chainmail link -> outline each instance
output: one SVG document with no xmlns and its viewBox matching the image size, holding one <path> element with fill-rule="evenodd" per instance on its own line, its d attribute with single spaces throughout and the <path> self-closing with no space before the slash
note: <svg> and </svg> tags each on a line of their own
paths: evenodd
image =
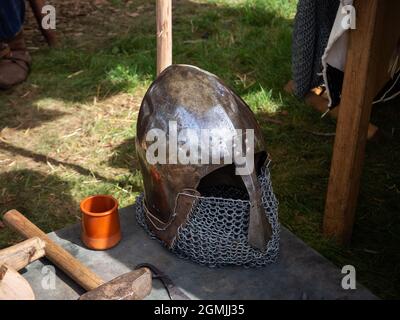
<svg viewBox="0 0 400 320">
<path fill-rule="evenodd" d="M 258 178 L 262 189 L 262 202 L 265 209 L 265 213 L 268 218 L 272 228 L 272 235 L 264 252 L 251 247 L 248 242 L 248 232 L 250 203 L 248 197 L 246 191 L 228 186 L 220 186 L 207 190 L 207 197 L 203 196 L 198 197 L 198 204 L 192 208 L 186 223 L 178 229 L 177 236 L 170 251 L 182 258 L 191 260 L 197 263 L 211 267 L 218 267 L 230 265 L 240 265 L 248 267 L 260 267 L 275 262 L 279 252 L 279 241 L 280 227 L 278 219 L 278 202 L 273 192 L 268 168 L 264 167 Z M 136 201 L 136 217 L 138 222 L 152 238 L 156 238 L 146 224 L 143 206 L 144 195 L 140 194 Z"/>
</svg>

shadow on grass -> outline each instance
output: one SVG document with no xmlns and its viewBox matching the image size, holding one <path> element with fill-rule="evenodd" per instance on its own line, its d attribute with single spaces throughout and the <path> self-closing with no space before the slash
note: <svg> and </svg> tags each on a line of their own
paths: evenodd
<svg viewBox="0 0 400 320">
<path fill-rule="evenodd" d="M 136 173 L 138 169 L 138 165 L 137 160 L 135 142 L 135 138 L 130 138 L 125 140 L 120 144 L 112 150 L 113 156 L 109 159 L 108 164 L 113 167 L 117 168 L 121 168 L 128 169 L 131 173 Z"/>
<path fill-rule="evenodd" d="M 98 173 L 83 167 L 83 166 L 72 163 L 67 162 L 58 160 L 43 154 L 36 153 L 26 149 L 12 145 L 2 141 L 0 141 L 0 149 L 8 152 L 14 155 L 22 156 L 30 159 L 36 162 L 45 164 L 49 163 L 55 166 L 63 166 L 67 168 L 71 169 L 80 174 L 84 176 L 94 178 L 103 182 L 116 185 L 122 188 L 128 183 L 132 187 L 132 192 L 138 192 L 141 190 L 141 186 L 136 184 L 130 184 L 129 179 L 125 181 L 120 181 L 113 179 L 108 178 Z M 124 157 L 130 157 L 124 153 L 123 154 L 122 158 L 116 156 L 117 161 L 125 161 L 121 159 Z"/>
<path fill-rule="evenodd" d="M 0 174 L 0 213 L 1 217 L 7 210 L 16 209 L 23 214 L 45 232 L 53 231 L 75 222 L 78 215 L 78 205 L 74 200 L 70 193 L 70 185 L 56 176 L 41 173 L 34 170 L 23 169 Z M 18 241 L 23 240 L 20 236 L 6 228 L 0 229 L 0 240 L 1 246 L 6 246 L 11 245 Z"/>
<path fill-rule="evenodd" d="M 3 150 L 9 152 L 14 155 L 17 155 L 29 158 L 36 162 L 45 163 L 43 164 L 49 163 L 56 166 L 62 165 L 63 166 L 71 169 L 82 175 L 95 178 L 105 182 L 112 183 L 117 183 L 116 181 L 107 178 L 98 173 L 94 172 L 79 165 L 62 161 L 60 161 L 46 155 L 36 153 L 26 149 L 12 145 L 8 143 L 0 141 L 0 150 Z"/>
<path fill-rule="evenodd" d="M 58 111 L 60 110 L 42 109 L 38 108 L 35 104 L 30 101 L 26 103 L 14 103 L 11 99 L 7 101 L 4 101 L 3 105 L 0 104 L 0 131 L 5 128 L 10 128 L 14 130 L 22 130 L 31 129 L 39 126 L 43 123 L 53 121 L 67 114 L 66 112 Z M 1 92 L 0 94 L 0 100 L 1 98 Z M 8 100 L 5 98 L 2 100 Z"/>
</svg>

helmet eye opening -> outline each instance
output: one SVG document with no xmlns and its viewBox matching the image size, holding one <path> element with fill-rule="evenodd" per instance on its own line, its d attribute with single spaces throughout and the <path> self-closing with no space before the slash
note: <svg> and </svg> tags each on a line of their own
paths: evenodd
<svg viewBox="0 0 400 320">
<path fill-rule="evenodd" d="M 212 171 L 201 179 L 197 187 L 197 191 L 203 196 L 205 197 L 228 198 L 236 200 L 249 200 L 250 196 L 241 176 L 236 174 L 236 169 L 235 164 L 230 164 Z M 263 166 L 268 157 L 265 151 L 257 152 L 254 157 L 256 174 L 260 175 Z"/>
</svg>

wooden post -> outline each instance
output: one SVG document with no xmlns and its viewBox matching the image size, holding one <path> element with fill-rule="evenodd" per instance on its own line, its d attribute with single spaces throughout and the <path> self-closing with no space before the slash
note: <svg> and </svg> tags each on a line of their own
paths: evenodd
<svg viewBox="0 0 400 320">
<path fill-rule="evenodd" d="M 350 241 L 354 222 L 361 175 L 368 129 L 373 99 L 379 90 L 388 79 L 388 64 L 400 34 L 399 20 L 397 16 L 400 11 L 400 0 L 360 0 L 355 2 L 357 17 L 357 25 L 356 30 L 351 30 L 342 96 L 342 100 L 339 113 L 330 175 L 323 227 L 325 235 L 335 238 L 338 242 L 344 244 Z"/>
<path fill-rule="evenodd" d="M 156 8 L 157 14 L 156 13 L 157 25 L 157 76 L 167 67 L 172 64 L 172 0 L 157 0 Z"/>
</svg>

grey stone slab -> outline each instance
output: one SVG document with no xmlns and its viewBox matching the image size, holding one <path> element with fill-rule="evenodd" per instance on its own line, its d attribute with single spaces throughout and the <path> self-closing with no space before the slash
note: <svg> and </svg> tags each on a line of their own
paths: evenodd
<svg viewBox="0 0 400 320">
<path fill-rule="evenodd" d="M 80 226 L 76 225 L 48 234 L 52 239 L 93 270 L 106 280 L 110 280 L 117 276 L 132 270 L 137 264 L 147 262 L 153 264 L 170 276 L 178 287 L 182 289 L 191 299 L 375 299 L 377 298 L 359 283 L 356 290 L 345 290 L 341 288 L 342 275 L 340 270 L 314 250 L 309 247 L 286 229 L 282 227 L 281 238 L 281 253 L 277 263 L 262 268 L 250 269 L 241 267 L 209 268 L 178 258 L 161 246 L 159 242 L 152 240 L 148 236 L 136 222 L 134 205 L 120 210 L 123 238 L 119 245 L 107 251 L 94 251 L 86 249 L 80 241 Z M 32 286 L 37 299 L 77 299 L 83 291 L 60 271 L 56 271 L 55 284 L 53 288 L 45 266 L 52 264 L 48 261 L 44 259 L 30 264 L 22 273 Z M 158 280 L 154 280 L 152 293 L 147 299 L 168 299 L 166 292 Z"/>
</svg>

